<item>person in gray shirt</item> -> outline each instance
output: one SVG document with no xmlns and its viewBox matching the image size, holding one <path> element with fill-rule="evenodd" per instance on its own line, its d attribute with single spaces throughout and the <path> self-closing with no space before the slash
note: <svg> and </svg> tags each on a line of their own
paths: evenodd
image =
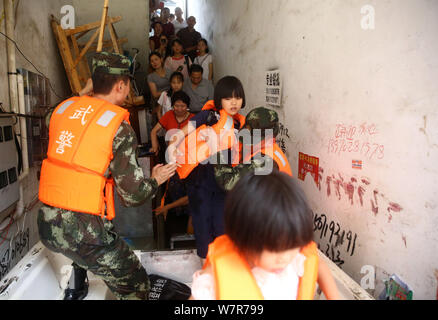
<svg viewBox="0 0 438 320">
<path fill-rule="evenodd" d="M 161 55 L 156 52 L 152 52 L 149 57 L 150 67 L 152 72 L 148 74 L 147 78 L 147 82 L 149 86 L 151 94 L 153 99 L 158 100 L 163 92 L 169 89 L 170 85 L 169 81 L 172 72 L 164 67 L 163 59 Z"/>
<path fill-rule="evenodd" d="M 185 82 L 183 87 L 183 91 L 189 95 L 191 103 L 190 106 L 190 113 L 196 113 L 200 112 L 207 101 L 214 99 L 214 88 L 210 81 L 203 79 L 203 69 L 200 65 L 192 64 L 189 71 L 190 81 Z"/>
</svg>

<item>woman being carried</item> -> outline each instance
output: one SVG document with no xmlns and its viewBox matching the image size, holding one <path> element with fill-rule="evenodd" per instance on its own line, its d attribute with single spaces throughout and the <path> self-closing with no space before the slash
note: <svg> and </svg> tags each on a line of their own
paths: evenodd
<svg viewBox="0 0 438 320">
<path fill-rule="evenodd" d="M 208 250 L 208 245 L 217 237 L 224 233 L 224 222 L 223 215 L 225 196 L 225 191 L 220 188 L 216 182 L 214 174 L 214 167 L 212 163 L 216 163 L 217 150 L 227 154 L 226 159 L 231 159 L 229 154 L 233 145 L 227 143 L 229 137 L 232 144 L 234 135 L 234 129 L 240 129 L 244 124 L 244 117 L 238 113 L 245 105 L 245 94 L 240 80 L 230 75 L 219 80 L 214 91 L 214 100 L 207 102 L 202 111 L 189 120 L 192 126 L 186 126 L 176 135 L 176 139 L 169 144 L 167 156 L 170 157 L 168 163 L 178 162 L 180 166 L 178 174 L 181 179 L 185 179 L 196 240 L 198 257 L 205 258 Z M 207 142 L 214 142 L 223 132 L 228 138 L 218 141 L 218 145 L 212 144 L 206 147 Z M 194 140 L 198 142 L 195 145 L 189 142 Z M 192 157 L 191 161 L 186 161 L 188 157 Z"/>
</svg>

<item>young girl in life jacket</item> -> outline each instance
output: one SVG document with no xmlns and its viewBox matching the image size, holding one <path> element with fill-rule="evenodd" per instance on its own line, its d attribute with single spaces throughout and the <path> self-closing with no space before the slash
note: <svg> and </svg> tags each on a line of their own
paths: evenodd
<svg viewBox="0 0 438 320">
<path fill-rule="evenodd" d="M 179 177 L 185 181 L 189 200 L 189 204 L 195 236 L 198 256 L 205 259 L 207 254 L 209 244 L 217 237 L 224 234 L 224 215 L 225 191 L 218 186 L 214 174 L 214 157 L 217 153 L 214 149 L 209 155 L 209 159 L 190 165 L 190 170 L 185 170 L 188 164 L 179 162 L 180 168 Z M 190 134 L 199 134 L 194 130 L 205 125 L 207 129 L 216 128 L 226 120 L 229 125 L 229 119 L 233 128 L 239 130 L 244 124 L 244 117 L 239 114 L 240 109 L 245 106 L 245 96 L 242 84 L 236 77 L 228 76 L 219 80 L 214 89 L 214 100 L 207 102 L 202 111 L 191 118 L 189 124 L 173 137 L 177 138 L 170 143 L 167 152 L 167 163 L 177 162 L 176 158 L 177 148 L 180 143 L 185 143 L 185 137 Z M 189 143 L 188 148 L 185 149 L 185 153 L 196 152 L 193 148 Z M 222 152 L 231 154 L 231 148 L 225 147 Z M 190 135 L 186 140 L 190 141 Z M 225 158 L 231 160 L 230 156 Z"/>
<path fill-rule="evenodd" d="M 202 271 L 198 271 L 193 275 L 192 292 L 192 299 L 203 300 L 213 299 L 244 300 L 266 299 L 273 300 L 309 300 L 314 298 L 317 282 L 327 299 L 340 299 L 335 282 L 326 264 L 318 258 L 317 246 L 313 241 L 313 228 L 312 215 L 303 192 L 295 180 L 285 173 L 274 170 L 270 175 L 257 175 L 250 173 L 241 178 L 232 191 L 228 194 L 225 206 L 225 235 L 219 237 L 210 245 L 206 262 Z"/>
</svg>

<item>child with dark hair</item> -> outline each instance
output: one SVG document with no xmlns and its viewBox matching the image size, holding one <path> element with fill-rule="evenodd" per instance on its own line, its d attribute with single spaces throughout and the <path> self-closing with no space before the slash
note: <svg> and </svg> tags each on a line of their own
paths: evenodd
<svg viewBox="0 0 438 320">
<path fill-rule="evenodd" d="M 208 128 L 220 131 L 219 126 L 226 121 L 234 136 L 234 129 L 240 129 L 244 123 L 244 117 L 239 114 L 240 109 L 245 106 L 245 96 L 242 84 L 236 77 L 228 76 L 218 81 L 214 91 L 214 99 L 207 102 L 202 110 L 189 121 L 193 125 L 184 127 L 176 136 L 176 140 L 169 144 L 168 156 L 172 159 L 168 162 L 177 161 L 180 165 L 179 177 L 185 181 L 188 195 L 198 254 L 201 258 L 205 258 L 208 250 L 208 245 L 217 237 L 224 234 L 224 219 L 223 215 L 224 209 L 225 191 L 220 188 L 216 182 L 214 174 L 214 158 L 200 160 L 195 164 L 184 162 L 184 157 L 197 150 L 188 150 L 191 146 L 185 149 L 181 159 L 175 157 L 177 148 L 181 142 L 185 145 L 193 137 L 187 135 L 195 135 L 194 140 L 199 140 L 204 127 L 208 132 Z M 229 155 L 232 146 L 225 146 L 221 151 Z M 210 156 L 214 156 L 218 150 L 211 150 Z M 197 64 L 191 67 L 196 68 Z"/>
<path fill-rule="evenodd" d="M 212 81 L 213 77 L 213 58 L 211 54 L 209 49 L 207 40 L 206 39 L 202 39 L 198 41 L 197 50 L 198 48 L 198 55 L 194 60 L 194 64 L 197 64 L 202 66 L 204 71 L 203 74 L 203 78 Z"/>
<path fill-rule="evenodd" d="M 167 57 L 164 64 L 165 68 L 166 68 L 174 72 L 176 71 L 180 72 L 184 75 L 184 79 L 187 80 L 189 76 L 189 69 L 192 64 L 191 58 L 187 55 L 183 55 L 183 43 L 178 39 L 172 40 L 171 47 L 172 51 L 171 56 Z"/>
<path fill-rule="evenodd" d="M 247 300 L 262 299 L 285 300 L 310 300 L 314 298 L 317 282 L 328 299 L 340 299 L 335 282 L 327 266 L 318 256 L 318 249 L 313 241 L 313 229 L 312 214 L 303 192 L 295 180 L 285 173 L 275 171 L 268 175 L 248 174 L 241 179 L 227 196 L 225 207 L 225 235 L 217 238 L 209 247 L 207 259 L 202 271 L 196 272 L 193 277 L 192 290 L 192 298 L 201 300 L 214 299 Z"/>
<path fill-rule="evenodd" d="M 182 90 L 184 82 L 184 78 L 181 72 L 175 72 L 171 74 L 170 79 L 170 88 L 166 91 L 163 92 L 158 100 L 158 120 L 167 112 L 171 110 L 172 110 L 172 105 L 171 98 L 173 94 Z"/>
</svg>

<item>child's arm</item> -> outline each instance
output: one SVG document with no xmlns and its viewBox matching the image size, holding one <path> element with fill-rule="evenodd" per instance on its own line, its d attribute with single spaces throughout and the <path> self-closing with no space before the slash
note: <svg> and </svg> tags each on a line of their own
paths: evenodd
<svg viewBox="0 0 438 320">
<path fill-rule="evenodd" d="M 150 150 L 150 152 L 157 154 L 159 149 L 159 145 L 157 136 L 157 132 L 162 128 L 161 124 L 158 122 L 151 132 L 151 137 L 152 147 Z"/>
<path fill-rule="evenodd" d="M 189 201 L 188 200 L 188 196 L 185 196 L 173 202 L 162 207 L 163 208 L 159 207 L 154 210 L 156 216 L 163 214 L 164 220 L 166 220 L 167 214 L 167 212 L 171 209 L 182 206 L 188 205 Z"/>
<path fill-rule="evenodd" d="M 158 104 L 156 112 L 158 120 L 160 120 L 162 116 L 162 112 L 163 108 L 161 104 Z"/>
<path fill-rule="evenodd" d="M 341 300 L 339 293 L 337 289 L 335 281 L 328 267 L 323 260 L 319 259 L 318 276 L 318 284 L 328 301 L 329 300 Z"/>
<path fill-rule="evenodd" d="M 167 209 L 169 210 L 178 207 L 188 205 L 189 202 L 188 197 L 189 196 L 185 196 L 167 205 Z"/>
</svg>

